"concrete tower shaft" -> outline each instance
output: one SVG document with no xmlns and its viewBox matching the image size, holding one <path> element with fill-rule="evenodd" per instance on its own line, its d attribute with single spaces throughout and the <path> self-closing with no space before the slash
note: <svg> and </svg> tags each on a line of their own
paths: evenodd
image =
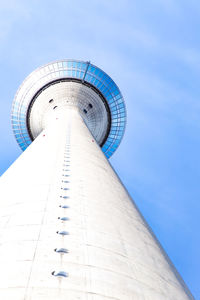
<svg viewBox="0 0 200 300">
<path fill-rule="evenodd" d="M 108 299 L 128 300 L 132 299 L 151 300 L 184 300 L 193 299 L 180 277 L 143 219 L 114 171 L 86 126 L 77 108 L 70 107 L 55 115 L 54 119 L 21 156 L 2 177 L 0 189 L 4 196 L 0 203 L 1 219 L 5 221 L 1 233 L 1 274 L 5 274 L 0 282 L 0 294 L 2 299 L 47 300 Z"/>
<path fill-rule="evenodd" d="M 121 93 L 113 81 L 103 71 L 88 63 L 68 60 L 52 63 L 42 67 L 32 73 L 24 82 L 18 91 L 13 104 L 12 115 L 13 130 L 20 147 L 25 151 L 0 179 L 0 233 L 1 237 L 0 252 L 1 269 L 0 282 L 0 299 L 13 300 L 134 300 L 192 300 L 193 297 L 132 200 L 107 159 L 118 147 L 123 135 L 125 126 L 125 107 Z"/>
</svg>

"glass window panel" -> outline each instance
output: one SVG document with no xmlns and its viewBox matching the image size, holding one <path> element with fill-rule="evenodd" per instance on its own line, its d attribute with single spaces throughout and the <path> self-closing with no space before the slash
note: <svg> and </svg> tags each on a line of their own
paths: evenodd
<svg viewBox="0 0 200 300">
<path fill-rule="evenodd" d="M 112 95 L 110 94 L 108 94 L 106 98 L 109 102 L 110 99 L 112 99 Z"/>
<path fill-rule="evenodd" d="M 123 107 L 124 109 L 124 104 L 122 103 L 118 105 L 119 108 Z"/>
<path fill-rule="evenodd" d="M 18 144 L 23 147 L 24 145 L 25 147 L 25 143 L 23 142 Z"/>
<path fill-rule="evenodd" d="M 91 78 L 91 83 L 93 84 L 95 79 L 92 75 Z"/>
<path fill-rule="evenodd" d="M 110 144 L 113 140 L 114 139 L 110 138 L 110 134 L 109 137 L 107 139 L 108 144 Z"/>
<path fill-rule="evenodd" d="M 18 112 L 19 107 L 14 107 L 12 113 L 16 115 Z"/>
<path fill-rule="evenodd" d="M 110 151 L 106 153 L 108 154 L 106 155 L 110 155 L 109 156 L 113 153 Z"/>
<path fill-rule="evenodd" d="M 93 73 L 94 71 L 94 67 L 91 65 L 89 65 L 88 70 L 88 72 Z"/>
<path fill-rule="evenodd" d="M 114 115 L 118 114 L 118 110 L 116 106 L 112 108 L 111 114 Z"/>
<path fill-rule="evenodd" d="M 84 70 L 86 70 L 86 63 L 82 63 L 81 65 L 81 69 Z"/>
<path fill-rule="evenodd" d="M 100 71 L 99 69 L 95 68 L 95 72 L 94 70 L 95 75 L 98 75 Z"/>
<path fill-rule="evenodd" d="M 18 120 L 18 117 L 16 116 L 12 116 L 13 121 L 14 120 Z"/>
<path fill-rule="evenodd" d="M 120 93 L 114 97 L 116 98 L 115 99 L 119 101 L 117 101 L 118 103 L 123 102 L 123 98 L 122 100 L 121 95 Z"/>
<path fill-rule="evenodd" d="M 98 88 L 103 84 L 99 81 L 99 83 L 97 85 Z"/>
<path fill-rule="evenodd" d="M 104 86 L 105 88 L 104 93 L 104 95 L 106 98 L 109 93 L 109 91 L 106 86 Z"/>
<path fill-rule="evenodd" d="M 71 70 L 67 70 L 67 73 L 70 78 L 72 75 L 72 71 Z"/>
<path fill-rule="evenodd" d="M 67 64 L 68 68 L 71 68 L 72 66 L 72 61 L 68 61 Z"/>
<path fill-rule="evenodd" d="M 98 77 L 101 78 L 104 76 L 104 73 L 101 71 L 100 70 Z"/>
<path fill-rule="evenodd" d="M 53 64 L 54 70 L 58 70 L 58 66 L 57 63 L 55 63 Z"/>
<path fill-rule="evenodd" d="M 111 108 L 116 106 L 116 104 L 117 103 L 113 102 L 109 105 Z"/>
<path fill-rule="evenodd" d="M 85 79 L 86 81 L 90 82 L 92 77 L 90 76 L 92 75 L 86 74 Z"/>
<path fill-rule="evenodd" d="M 81 69 L 81 63 L 79 61 L 77 64 L 77 68 L 80 69 Z"/>
<path fill-rule="evenodd" d="M 105 88 L 105 86 L 103 84 L 103 82 L 99 88 L 101 92 L 103 92 Z"/>
</svg>

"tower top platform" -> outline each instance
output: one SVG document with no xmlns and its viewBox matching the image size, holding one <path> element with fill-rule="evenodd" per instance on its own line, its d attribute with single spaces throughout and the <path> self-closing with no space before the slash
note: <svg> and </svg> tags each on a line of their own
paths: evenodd
<svg viewBox="0 0 200 300">
<path fill-rule="evenodd" d="M 125 130 L 126 120 L 126 111 L 123 98 L 119 89 L 112 79 L 103 71 L 89 62 L 74 60 L 59 60 L 45 65 L 32 72 L 24 81 L 17 91 L 12 107 L 12 115 L 11 113 L 13 131 L 16 139 L 22 150 L 25 150 L 44 128 L 49 117 L 65 107 L 76 106 L 88 127 L 107 158 L 113 154 L 121 142 Z"/>
</svg>

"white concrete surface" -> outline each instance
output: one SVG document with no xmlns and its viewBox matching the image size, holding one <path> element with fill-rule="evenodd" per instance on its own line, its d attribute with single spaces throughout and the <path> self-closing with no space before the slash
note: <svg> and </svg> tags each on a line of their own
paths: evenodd
<svg viewBox="0 0 200 300">
<path fill-rule="evenodd" d="M 43 90 L 36 98 L 31 108 L 30 113 L 29 125 L 32 135 L 34 139 L 46 128 L 47 122 L 53 118 L 57 110 L 62 110 L 69 107 L 76 107 L 87 125 L 90 131 L 99 145 L 102 143 L 109 129 L 108 114 L 105 106 L 101 98 L 94 90 L 80 82 L 62 81 L 60 82 L 54 83 Z M 89 107 L 90 104 L 93 107 Z"/>
<path fill-rule="evenodd" d="M 115 300 L 187 300 L 193 298 L 181 279 L 161 248 L 133 203 L 127 192 L 87 128 L 76 110 L 70 109 L 62 113 L 58 111 L 54 119 L 23 154 L 16 161 L 1 178 L 0 185 L 0 261 L 1 266 L 0 279 L 0 299 L 12 300 Z M 67 273 L 68 277 L 62 277 L 51 275 L 53 271 L 57 272 L 62 271 Z M 69 252 L 63 255 L 54 251 L 55 248 L 66 248 Z M 68 221 L 63 221 L 58 217 L 69 217 Z M 67 231 L 68 235 L 61 235 L 57 232 Z M 69 208 L 59 207 L 65 205 Z"/>
</svg>

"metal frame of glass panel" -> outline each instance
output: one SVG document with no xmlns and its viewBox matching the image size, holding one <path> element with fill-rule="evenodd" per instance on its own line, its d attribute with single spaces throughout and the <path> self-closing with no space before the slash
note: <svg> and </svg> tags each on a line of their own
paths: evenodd
<svg viewBox="0 0 200 300">
<path fill-rule="evenodd" d="M 53 81 L 65 78 L 73 78 L 81 80 L 83 83 L 86 82 L 95 87 L 103 95 L 107 102 L 111 115 L 111 126 L 109 134 L 105 142 L 102 147 L 102 150 L 108 159 L 114 152 L 115 152 L 121 141 L 124 134 L 126 122 L 126 112 L 124 100 L 119 89 L 112 79 L 103 71 L 89 62 L 74 60 L 62 60 L 53 62 L 45 65 L 35 70 L 27 77 L 19 88 L 13 101 L 11 117 L 13 131 L 16 139 L 23 152 L 32 142 L 28 132 L 26 119 L 29 106 L 36 93 L 44 86 Z"/>
</svg>

